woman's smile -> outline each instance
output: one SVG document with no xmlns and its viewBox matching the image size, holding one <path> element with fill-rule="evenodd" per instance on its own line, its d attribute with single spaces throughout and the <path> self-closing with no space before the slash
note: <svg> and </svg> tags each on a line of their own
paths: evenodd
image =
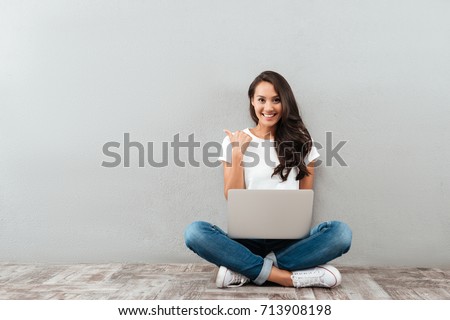
<svg viewBox="0 0 450 320">
<path fill-rule="evenodd" d="M 262 113 L 262 114 L 266 120 L 274 120 L 274 117 L 278 114 L 276 113 Z"/>
</svg>

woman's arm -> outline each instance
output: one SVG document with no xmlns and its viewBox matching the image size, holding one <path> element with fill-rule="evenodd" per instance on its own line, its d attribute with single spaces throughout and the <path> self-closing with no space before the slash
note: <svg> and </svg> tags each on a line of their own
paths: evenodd
<svg viewBox="0 0 450 320">
<path fill-rule="evenodd" d="M 242 131 L 238 131 L 233 134 L 229 131 L 225 130 L 230 139 L 230 143 L 232 144 L 232 162 L 231 164 L 227 162 L 223 161 L 224 167 L 224 194 L 226 199 L 228 199 L 228 190 L 233 189 L 245 189 L 244 173 L 244 169 L 241 163 L 243 159 L 245 151 L 248 145 L 252 138 Z"/>
<path fill-rule="evenodd" d="M 313 189 L 314 173 L 314 161 L 312 162 L 310 162 L 307 166 L 308 171 L 310 175 L 309 176 L 305 176 L 304 178 L 300 180 L 299 187 L 301 189 Z"/>
<path fill-rule="evenodd" d="M 228 190 L 233 189 L 245 189 L 244 175 L 244 171 L 243 167 L 241 163 L 243 156 L 233 152 L 232 160 L 232 164 L 223 161 L 224 167 L 224 194 L 226 199 L 228 199 Z"/>
</svg>

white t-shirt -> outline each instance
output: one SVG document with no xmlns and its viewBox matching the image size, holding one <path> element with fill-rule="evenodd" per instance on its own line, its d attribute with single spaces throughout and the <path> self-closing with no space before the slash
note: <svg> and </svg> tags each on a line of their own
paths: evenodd
<svg viewBox="0 0 450 320">
<path fill-rule="evenodd" d="M 299 181 L 295 179 L 298 173 L 298 168 L 294 167 L 289 174 L 287 180 L 283 182 L 278 174 L 271 177 L 275 167 L 279 165 L 279 161 L 274 144 L 274 139 L 267 140 L 257 137 L 250 132 L 249 128 L 241 130 L 253 138 L 245 152 L 243 159 L 244 167 L 244 178 L 246 189 L 299 189 Z M 223 139 L 221 155 L 217 160 L 225 161 L 231 163 L 231 146 L 229 137 L 227 136 Z M 306 165 L 320 156 L 314 144 L 305 159 Z"/>
</svg>

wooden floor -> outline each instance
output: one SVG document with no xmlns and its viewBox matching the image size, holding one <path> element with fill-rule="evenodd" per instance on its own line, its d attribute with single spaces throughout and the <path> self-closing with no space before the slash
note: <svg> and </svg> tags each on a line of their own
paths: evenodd
<svg viewBox="0 0 450 320">
<path fill-rule="evenodd" d="M 117 299 L 121 300 L 140 299 L 289 299 L 450 299 L 450 269 L 424 268 L 367 268 L 343 267 L 339 268 L 343 278 L 341 286 L 333 289 L 315 288 L 294 289 L 271 284 L 260 286 L 251 284 L 237 288 L 219 289 L 215 287 L 215 279 L 217 268 L 209 264 L 89 264 L 59 265 L 15 264 L 0 263 L 0 299 Z"/>
</svg>

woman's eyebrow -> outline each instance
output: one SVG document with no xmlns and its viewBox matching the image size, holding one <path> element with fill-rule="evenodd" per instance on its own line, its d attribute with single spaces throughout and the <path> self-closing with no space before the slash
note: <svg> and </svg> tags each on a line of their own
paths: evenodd
<svg viewBox="0 0 450 320">
<path fill-rule="evenodd" d="M 257 97 L 259 97 L 266 98 L 266 97 L 261 95 L 257 95 Z M 279 95 L 276 95 L 271 98 L 279 98 Z"/>
</svg>

